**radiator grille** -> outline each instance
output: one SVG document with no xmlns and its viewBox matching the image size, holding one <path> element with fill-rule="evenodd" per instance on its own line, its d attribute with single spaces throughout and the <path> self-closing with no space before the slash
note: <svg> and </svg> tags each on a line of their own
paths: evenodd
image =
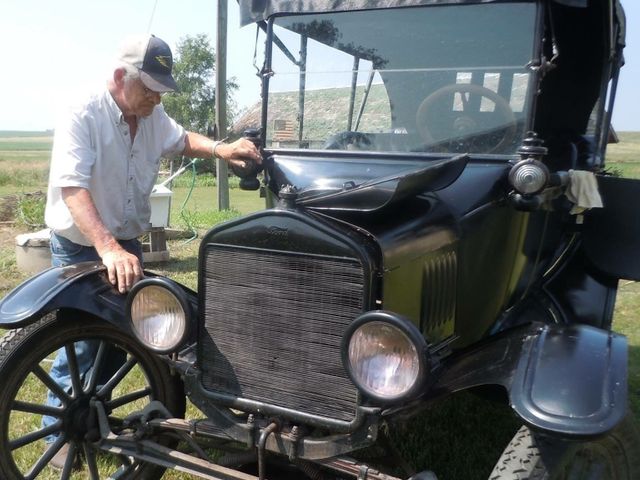
<svg viewBox="0 0 640 480">
<path fill-rule="evenodd" d="M 209 246 L 206 251 L 203 280 L 204 308 L 200 355 L 204 387 L 210 390 L 316 415 L 348 421 L 354 417 L 356 402 L 356 390 L 343 368 L 340 353 L 342 335 L 347 325 L 363 311 L 364 275 L 362 265 L 354 259 L 307 255 L 223 246 Z"/>
</svg>

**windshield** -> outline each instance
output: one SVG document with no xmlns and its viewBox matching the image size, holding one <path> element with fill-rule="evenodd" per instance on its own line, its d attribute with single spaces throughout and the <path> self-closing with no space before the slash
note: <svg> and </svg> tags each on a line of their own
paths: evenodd
<svg viewBox="0 0 640 480">
<path fill-rule="evenodd" d="M 271 147 L 399 152 L 464 152 L 486 154 L 514 154 L 528 125 L 534 79 L 527 65 L 532 61 L 535 26 L 535 3 L 491 4 L 435 6 L 279 17 L 274 22 L 275 43 L 271 63 L 273 75 L 269 80 L 267 135 L 267 145 Z"/>
</svg>

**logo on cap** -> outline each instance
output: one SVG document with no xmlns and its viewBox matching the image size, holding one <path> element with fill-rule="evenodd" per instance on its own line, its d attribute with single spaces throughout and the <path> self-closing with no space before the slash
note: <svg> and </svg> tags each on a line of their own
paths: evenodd
<svg viewBox="0 0 640 480">
<path fill-rule="evenodd" d="M 156 57 L 155 55 L 155 60 L 163 66 L 168 69 L 171 69 L 172 57 L 170 56 L 157 55 Z"/>
</svg>

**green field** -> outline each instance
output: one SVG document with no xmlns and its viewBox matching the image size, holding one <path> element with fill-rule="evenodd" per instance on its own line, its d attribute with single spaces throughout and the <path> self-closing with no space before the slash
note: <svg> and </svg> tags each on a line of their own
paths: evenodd
<svg viewBox="0 0 640 480">
<path fill-rule="evenodd" d="M 464 393 L 458 395 L 392 433 L 406 457 L 415 465 L 427 465 L 437 472 L 445 472 L 441 478 L 467 480 L 486 478 L 495 460 L 509 440 L 517 424 L 509 409 Z M 230 192 L 231 212 L 216 212 L 217 190 L 211 178 L 203 176 L 198 179 L 195 188 L 191 189 L 191 171 L 183 175 L 174 185 L 171 206 L 171 227 L 189 233 L 182 238 L 170 240 L 171 262 L 151 266 L 156 271 L 192 288 L 196 288 L 198 238 L 208 226 L 225 219 L 259 210 L 263 204 L 257 193 L 232 188 Z M 37 191 L 46 191 L 49 158 L 52 142 L 52 137 L 41 133 L 0 132 L 0 199 Z M 629 375 L 631 404 L 636 417 L 640 420 L 640 322 L 637 317 L 640 310 L 640 283 L 621 281 L 614 319 L 614 329 L 628 336 L 630 348 L 630 366 Z M 621 143 L 608 146 L 608 168 L 614 173 L 640 179 L 640 132 L 619 132 Z M 1 224 L 6 234 L 0 250 L 0 298 L 27 276 L 18 270 L 15 261 L 13 235 L 29 228 L 19 223 L 6 222 Z M 174 480 L 192 478 L 184 474 L 169 472 L 164 478 Z M 488 418 L 492 426 L 487 426 Z"/>
<path fill-rule="evenodd" d="M 26 192 L 36 189 L 45 189 L 48 176 L 48 168 L 52 143 L 52 136 L 41 133 L 36 133 L 30 136 L 25 132 L 0 132 L 0 196 L 10 193 L 19 193 Z"/>
<path fill-rule="evenodd" d="M 619 132 L 620 143 L 609 145 L 608 150 L 608 162 L 610 167 L 625 177 L 634 178 L 640 178 L 640 132 Z"/>
<path fill-rule="evenodd" d="M 9 140 L 23 138 L 28 139 L 32 139 L 37 138 L 42 139 L 44 138 L 52 140 L 53 136 L 53 131 L 12 131 L 4 130 L 0 132 L 0 140 Z"/>
</svg>

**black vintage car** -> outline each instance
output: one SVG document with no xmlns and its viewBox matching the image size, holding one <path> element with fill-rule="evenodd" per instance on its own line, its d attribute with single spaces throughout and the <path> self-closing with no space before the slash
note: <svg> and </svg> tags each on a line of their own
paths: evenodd
<svg viewBox="0 0 640 480">
<path fill-rule="evenodd" d="M 49 269 L 20 285 L 0 302 L 0 326 L 11 329 L 0 342 L 0 477 L 8 480 L 41 478 L 159 478 L 166 467 L 210 479 L 290 478 L 439 479 L 428 465 L 419 473 L 405 475 L 361 458 L 359 451 L 376 445 L 397 418 L 407 419 L 458 391 L 469 390 L 504 401 L 523 425 L 496 464 L 491 479 L 640 479 L 640 441 L 627 406 L 627 347 L 625 338 L 610 329 L 619 278 L 640 280 L 638 182 L 607 173 L 605 152 L 624 40 L 624 14 L 617 0 L 420 0 L 340 1 L 242 0 L 239 5 L 244 23 L 256 23 L 265 44 L 260 125 L 252 133 L 264 151 L 263 173 L 251 166 L 239 172 L 245 189 L 262 188 L 269 209 L 211 228 L 199 249 L 197 292 L 151 272 L 124 297 L 107 282 L 102 265 L 93 263 Z M 65 392 L 48 376 L 53 353 L 65 348 L 70 363 L 72 386 Z M 89 339 L 99 344 L 93 368 L 84 376 L 77 373 L 74 344 Z M 47 464 L 66 442 L 72 454 L 60 474 Z M 123 366 L 105 376 L 113 352 L 126 356 Z M 186 398 L 200 414 L 184 420 Z M 45 404 L 47 391 L 60 399 L 61 408 Z M 47 428 L 40 427 L 44 414 L 56 419 Z M 53 433 L 59 436 L 49 446 L 42 440 Z"/>
</svg>

